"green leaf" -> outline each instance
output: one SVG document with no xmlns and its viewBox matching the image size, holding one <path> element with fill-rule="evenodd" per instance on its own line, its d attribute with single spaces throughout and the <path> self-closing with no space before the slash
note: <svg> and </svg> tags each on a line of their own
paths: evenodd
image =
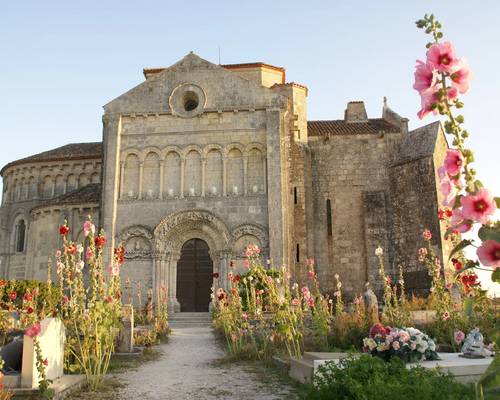
<svg viewBox="0 0 500 400">
<path fill-rule="evenodd" d="M 465 239 L 464 238 L 461 242 L 456 245 L 450 253 L 448 261 L 452 258 L 452 256 L 461 250 L 465 248 L 473 243 L 473 240 Z"/>
<path fill-rule="evenodd" d="M 500 197 L 495 197 L 494 199 L 496 203 L 497 208 L 499 208 L 500 210 Z"/>
<path fill-rule="evenodd" d="M 479 238 L 484 242 L 484 241 L 489 240 L 493 240 L 499 243 L 500 243 L 500 227 L 493 227 L 483 226 L 479 229 L 478 234 Z"/>
<path fill-rule="evenodd" d="M 500 283 L 500 268 L 498 268 L 494 271 L 493 272 L 491 277 L 492 279 L 492 281 L 499 283 Z"/>
<path fill-rule="evenodd" d="M 474 299 L 472 298 L 466 298 L 464 301 L 464 312 L 466 316 L 471 316 L 473 311 L 473 305 Z"/>
</svg>

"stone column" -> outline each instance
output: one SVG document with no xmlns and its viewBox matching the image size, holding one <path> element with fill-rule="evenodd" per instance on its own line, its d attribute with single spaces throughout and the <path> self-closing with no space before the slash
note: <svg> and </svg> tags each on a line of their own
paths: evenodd
<svg viewBox="0 0 500 400">
<path fill-rule="evenodd" d="M 164 185 L 164 160 L 160 160 L 160 176 L 159 195 L 159 199 L 161 200 L 163 199 Z"/>
<path fill-rule="evenodd" d="M 184 198 L 184 183 L 185 165 L 186 161 L 183 157 L 181 160 L 181 179 L 180 184 L 181 182 L 180 189 L 180 198 Z"/>
<path fill-rule="evenodd" d="M 126 162 L 122 161 L 120 163 L 120 180 L 119 195 L 119 199 L 123 199 L 123 195 L 124 179 L 125 163 Z"/>
<path fill-rule="evenodd" d="M 142 199 L 143 185 L 143 175 L 144 163 L 142 160 L 139 165 L 139 193 L 138 198 L 141 199 Z"/>
<path fill-rule="evenodd" d="M 219 251 L 218 262 L 219 282 L 219 286 L 227 290 L 229 289 L 229 283 L 227 277 L 229 270 L 229 264 L 231 256 L 231 252 L 227 250 Z"/>
<path fill-rule="evenodd" d="M 51 195 L 52 199 L 55 195 L 56 183 L 56 178 L 52 179 L 52 178 L 51 176 L 52 182 L 52 186 Z M 18 189 L 19 189 L 20 181 L 17 188 Z"/>
<path fill-rule="evenodd" d="M 243 158 L 244 176 L 244 188 L 243 192 L 245 196 L 247 195 L 248 191 L 248 157 L 246 154 Z"/>
<path fill-rule="evenodd" d="M 206 176 L 206 158 L 202 158 L 202 181 L 201 196 L 204 197 L 205 195 Z"/>
<path fill-rule="evenodd" d="M 263 172 L 262 170 L 263 178 L 263 192 L 264 194 L 267 193 L 267 161 L 266 156 L 264 156 L 262 162 L 262 166 Z"/>
<path fill-rule="evenodd" d="M 227 159 L 224 155 L 223 157 L 223 192 L 223 196 L 226 196 L 227 190 L 227 173 L 226 169 L 227 165 Z"/>
<path fill-rule="evenodd" d="M 64 179 L 64 183 L 63 194 L 66 194 L 67 192 L 68 183 L 68 179 L 67 175 Z M 29 181 L 28 183 L 28 194 L 30 189 L 29 185 Z"/>
<path fill-rule="evenodd" d="M 169 256 L 165 271 L 168 291 L 168 310 L 170 314 L 177 312 L 180 312 L 180 304 L 177 299 L 176 295 L 177 285 L 177 263 L 180 257 L 180 253 L 172 252 Z"/>
</svg>

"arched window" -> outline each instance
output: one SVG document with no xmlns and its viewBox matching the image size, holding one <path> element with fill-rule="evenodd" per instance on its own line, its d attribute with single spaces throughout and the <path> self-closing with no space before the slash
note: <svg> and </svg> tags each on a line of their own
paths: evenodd
<svg viewBox="0 0 500 400">
<path fill-rule="evenodd" d="M 26 228 L 25 221 L 21 219 L 17 224 L 15 230 L 15 248 L 16 252 L 24 252 L 25 246 L 25 240 Z"/>
<path fill-rule="evenodd" d="M 327 231 L 328 236 L 332 236 L 332 220 L 331 203 L 330 199 L 327 199 L 326 201 L 326 205 Z"/>
</svg>

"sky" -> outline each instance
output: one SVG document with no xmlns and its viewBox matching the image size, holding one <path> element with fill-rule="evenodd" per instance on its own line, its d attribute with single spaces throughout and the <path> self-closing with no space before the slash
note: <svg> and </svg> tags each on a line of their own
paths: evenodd
<svg viewBox="0 0 500 400">
<path fill-rule="evenodd" d="M 420 105 L 418 94 L 412 89 L 415 60 L 425 57 L 426 35 L 415 27 L 414 21 L 432 11 L 444 25 L 445 38 L 454 42 L 458 55 L 467 58 L 474 75 L 470 92 L 463 97 L 465 122 L 471 135 L 469 146 L 475 152 L 478 177 L 496 194 L 500 193 L 499 162 L 500 140 L 498 94 L 500 90 L 500 23 L 500 2 L 496 0 L 468 1 L 382 1 L 313 1 L 215 1 L 104 1 L 4 1 L 0 9 L 0 164 L 70 143 L 102 140 L 102 105 L 143 81 L 142 68 L 169 66 L 191 51 L 214 63 L 219 63 L 219 48 L 222 64 L 260 61 L 286 68 L 287 80 L 301 83 L 309 87 L 308 119 L 341 119 L 348 100 L 364 100 L 370 117 L 380 117 L 384 95 L 390 107 L 401 115 L 410 118 L 410 129 L 436 120 L 432 116 L 421 122 L 416 116 Z"/>
</svg>

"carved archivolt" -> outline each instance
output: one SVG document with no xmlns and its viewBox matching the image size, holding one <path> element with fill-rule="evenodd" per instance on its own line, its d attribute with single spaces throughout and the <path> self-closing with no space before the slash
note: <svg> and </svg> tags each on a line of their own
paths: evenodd
<svg viewBox="0 0 500 400">
<path fill-rule="evenodd" d="M 126 250 L 125 257 L 130 259 L 137 258 L 150 258 L 152 254 L 153 235 L 148 227 L 140 225 L 136 225 L 124 229 L 119 237 L 119 239 L 123 244 Z"/>
<path fill-rule="evenodd" d="M 179 252 L 183 244 L 188 240 L 197 237 L 206 241 L 212 251 L 222 251 L 228 249 L 231 241 L 231 235 L 222 219 L 210 212 L 205 210 L 190 210 L 176 212 L 169 215 L 160 222 L 154 231 L 155 248 L 157 252 L 161 253 L 172 252 Z"/>
<path fill-rule="evenodd" d="M 260 225 L 256 224 L 243 224 L 234 228 L 231 233 L 233 243 L 243 236 L 248 235 L 255 236 L 260 242 L 263 249 L 267 249 L 269 246 L 269 242 L 267 230 L 266 228 Z"/>
</svg>

